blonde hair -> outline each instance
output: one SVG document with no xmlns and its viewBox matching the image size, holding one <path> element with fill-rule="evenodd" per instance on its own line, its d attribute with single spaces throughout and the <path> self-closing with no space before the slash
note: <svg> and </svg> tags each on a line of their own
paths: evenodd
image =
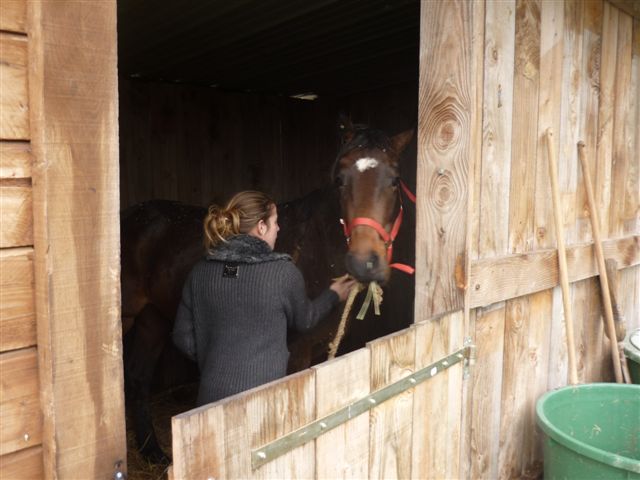
<svg viewBox="0 0 640 480">
<path fill-rule="evenodd" d="M 273 199 L 264 193 L 258 191 L 246 190 L 234 195 L 224 208 L 214 204 L 209 207 L 207 216 L 204 221 L 204 240 L 205 246 L 209 251 L 222 242 L 226 242 L 228 238 L 234 235 L 247 233 L 262 220 L 266 223 L 271 214 L 275 203 Z"/>
</svg>

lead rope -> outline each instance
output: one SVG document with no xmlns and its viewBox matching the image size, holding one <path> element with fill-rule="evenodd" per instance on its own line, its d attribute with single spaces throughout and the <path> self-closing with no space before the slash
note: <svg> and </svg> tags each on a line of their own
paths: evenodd
<svg viewBox="0 0 640 480">
<path fill-rule="evenodd" d="M 341 341 L 344 335 L 347 320 L 356 296 L 361 291 L 366 287 L 361 283 L 356 283 L 349 292 L 337 331 L 333 341 L 329 345 L 328 359 L 334 359 Z M 356 317 L 359 320 L 363 320 L 366 313 L 372 301 L 374 306 L 374 314 L 380 316 L 380 305 L 382 302 L 382 288 L 373 280 L 369 285 L 367 294 L 363 303 Z"/>
</svg>

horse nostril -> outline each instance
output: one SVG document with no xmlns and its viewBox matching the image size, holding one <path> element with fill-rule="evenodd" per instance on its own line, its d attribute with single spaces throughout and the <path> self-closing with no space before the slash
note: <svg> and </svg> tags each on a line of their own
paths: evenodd
<svg viewBox="0 0 640 480">
<path fill-rule="evenodd" d="M 365 262 L 365 266 L 368 271 L 369 271 L 373 270 L 377 268 L 379 264 L 379 260 L 378 256 L 374 253 L 371 253 L 369 259 Z"/>
</svg>

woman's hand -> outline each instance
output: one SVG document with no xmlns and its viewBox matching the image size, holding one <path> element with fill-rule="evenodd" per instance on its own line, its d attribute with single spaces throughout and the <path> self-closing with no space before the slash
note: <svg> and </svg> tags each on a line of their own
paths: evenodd
<svg viewBox="0 0 640 480">
<path fill-rule="evenodd" d="M 336 279 L 332 283 L 329 288 L 337 293 L 341 302 L 345 301 L 347 298 L 351 289 L 356 285 L 356 281 L 351 277 L 347 274 Z"/>
</svg>

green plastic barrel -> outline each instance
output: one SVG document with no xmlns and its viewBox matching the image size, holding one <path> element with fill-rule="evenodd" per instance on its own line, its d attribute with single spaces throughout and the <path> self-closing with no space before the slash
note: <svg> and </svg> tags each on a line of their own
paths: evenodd
<svg viewBox="0 0 640 480">
<path fill-rule="evenodd" d="M 629 332 L 628 333 L 623 343 L 624 347 L 624 352 L 627 362 L 627 364 L 631 378 L 634 384 L 640 384 L 640 328 L 639 328 Z"/>
<path fill-rule="evenodd" d="M 543 451 L 544 459 L 544 480 L 561 479 L 591 480 L 640 479 L 640 385 L 599 383 L 564 387 L 544 394 L 536 404 L 537 422 L 545 434 Z"/>
</svg>

